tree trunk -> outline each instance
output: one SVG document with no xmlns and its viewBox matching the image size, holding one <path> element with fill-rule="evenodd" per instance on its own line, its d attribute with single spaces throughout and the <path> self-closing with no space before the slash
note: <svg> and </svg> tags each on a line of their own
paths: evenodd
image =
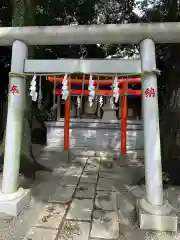
<svg viewBox="0 0 180 240">
<path fill-rule="evenodd" d="M 180 179 L 179 175 L 180 169 L 180 112 L 180 85 L 179 76 L 180 62 L 179 58 L 180 54 L 180 44 L 168 44 L 168 52 L 170 57 L 164 61 L 165 65 L 164 69 L 164 73 L 165 77 L 162 77 L 161 81 L 166 83 L 165 89 L 165 93 L 163 97 L 164 103 L 162 107 L 160 124 L 161 136 L 162 163 L 163 170 L 167 175 L 171 184 L 176 185 L 180 185 Z M 167 14 L 164 20 L 170 22 L 174 22 L 178 21 L 179 16 L 178 15 L 178 0 L 167 1 L 166 4 Z M 167 58 L 167 56 L 164 57 Z"/>
<path fill-rule="evenodd" d="M 160 124 L 161 134 L 162 156 L 163 169 L 167 174 L 170 180 L 173 185 L 180 185 L 180 179 L 179 175 L 180 169 L 180 86 L 179 75 L 180 61 L 178 60 L 180 52 L 180 46 L 173 46 L 171 49 L 171 57 L 168 62 L 170 63 L 171 68 L 167 69 L 168 72 L 167 79 L 166 93 L 164 97 L 164 103 L 162 111 Z"/>
</svg>

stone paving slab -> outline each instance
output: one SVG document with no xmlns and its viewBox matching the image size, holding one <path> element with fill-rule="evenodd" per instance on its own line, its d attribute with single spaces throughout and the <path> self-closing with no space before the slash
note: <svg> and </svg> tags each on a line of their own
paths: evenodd
<svg viewBox="0 0 180 240">
<path fill-rule="evenodd" d="M 101 159 L 100 171 L 110 171 L 115 170 L 116 166 L 115 163 L 116 162 L 111 159 L 110 160 L 108 159 Z"/>
<path fill-rule="evenodd" d="M 102 149 L 96 149 L 96 153 L 95 156 L 103 158 L 112 158 L 117 155 L 117 151 L 110 150 L 110 149 L 102 151 Z"/>
<path fill-rule="evenodd" d="M 120 232 L 123 233 L 123 234 L 125 238 L 125 240 L 157 240 L 158 239 L 150 238 L 149 239 L 147 238 L 145 239 L 145 231 L 140 230 L 138 227 L 134 228 L 121 224 L 120 227 Z M 164 239 L 162 240 L 166 240 L 168 239 Z"/>
<path fill-rule="evenodd" d="M 101 210 L 112 211 L 114 210 L 115 212 L 117 208 L 116 199 L 116 192 L 108 192 L 105 191 L 101 192 L 97 192 L 95 200 L 95 208 Z"/>
<path fill-rule="evenodd" d="M 31 228 L 31 229 L 27 235 L 24 239 L 25 240 L 55 240 L 57 239 L 58 231 L 59 230 L 51 229 L 38 228 L 35 227 Z"/>
<path fill-rule="evenodd" d="M 144 166 L 143 161 L 143 160 L 139 158 L 140 159 L 134 158 L 134 159 L 130 157 L 128 157 L 128 166 L 136 166 L 140 167 Z"/>
<path fill-rule="evenodd" d="M 58 237 L 58 240 L 89 240 L 90 225 L 91 224 L 87 222 L 71 221 L 66 221 L 63 226 L 61 231 Z"/>
<path fill-rule="evenodd" d="M 130 195 L 133 193 L 129 192 L 129 193 L 124 195 L 122 194 L 117 194 L 117 206 L 118 210 L 117 211 L 119 219 L 122 225 L 124 225 L 123 224 L 131 227 L 132 228 L 135 226 L 133 225 L 137 223 L 136 203 L 136 198 L 133 196 Z"/>
<path fill-rule="evenodd" d="M 118 218 L 116 212 L 98 211 L 97 209 L 93 214 L 92 228 L 91 231 L 91 237 L 95 238 L 108 239 L 118 239 L 119 235 L 119 225 Z"/>
<path fill-rule="evenodd" d="M 114 180 L 110 179 L 103 178 L 99 178 L 98 184 L 97 186 L 97 190 L 100 191 L 116 191 L 116 188 L 114 186 Z"/>
<path fill-rule="evenodd" d="M 113 157 L 108 156 L 110 157 L 102 156 L 101 157 L 101 163 L 107 162 L 108 163 L 113 163 L 114 161 Z"/>
<path fill-rule="evenodd" d="M 69 167 L 64 175 L 65 176 L 76 176 L 80 177 L 83 171 L 83 166 L 79 167 L 73 166 L 71 167 Z"/>
<path fill-rule="evenodd" d="M 95 164 L 89 163 L 88 162 L 85 166 L 84 171 L 87 172 L 92 172 L 90 171 L 97 172 L 99 170 L 99 166 Z"/>
<path fill-rule="evenodd" d="M 83 173 L 81 177 L 80 182 L 82 182 L 87 183 L 85 182 L 90 183 L 96 183 L 97 182 L 97 178 L 98 176 L 97 172 L 83 172 Z"/>
<path fill-rule="evenodd" d="M 109 174 L 109 178 L 111 178 L 113 177 L 114 179 L 119 178 L 125 184 L 136 184 L 139 179 L 144 176 L 144 172 L 143 168 L 137 168 L 136 166 L 132 166 L 120 167 L 115 165 L 113 168 L 105 168 L 101 166 L 100 169 L 100 176 L 107 175 Z M 114 178 L 113 176 L 114 174 Z"/>
<path fill-rule="evenodd" d="M 120 234 L 120 236 L 116 239 L 115 240 L 126 240 L 125 237 L 123 236 L 123 234 Z M 103 238 L 91 238 L 89 240 L 103 240 Z M 108 240 L 108 239 L 105 239 Z M 113 239 L 114 240 L 114 239 Z"/>
<path fill-rule="evenodd" d="M 65 176 L 60 180 L 60 184 L 58 185 L 63 186 L 76 186 L 79 180 L 79 177 L 77 176 Z"/>
<path fill-rule="evenodd" d="M 99 177 L 102 178 L 114 179 L 118 179 L 117 180 L 121 178 L 121 176 L 120 175 L 116 173 L 113 173 L 109 172 L 111 173 L 107 172 L 99 172 Z"/>
<path fill-rule="evenodd" d="M 57 187 L 57 188 L 54 194 L 51 196 L 50 197 L 48 202 L 51 203 L 59 203 L 64 204 L 68 203 L 72 200 L 72 196 L 73 196 L 75 190 L 75 186 L 67 186 L 63 187 Z"/>
<path fill-rule="evenodd" d="M 76 157 L 74 158 L 76 159 L 71 160 L 73 161 L 71 162 L 76 164 L 77 162 L 83 165 L 87 162 L 88 158 L 89 157 L 78 156 Z"/>
<path fill-rule="evenodd" d="M 89 157 L 87 163 L 99 166 L 101 159 L 100 157 Z"/>
<path fill-rule="evenodd" d="M 165 232 L 153 231 L 145 231 L 143 232 L 144 234 L 144 240 L 152 240 L 150 239 L 157 240 L 179 240 L 180 238 L 180 233 Z M 130 240 L 134 238 L 129 239 L 131 238 L 130 237 L 127 239 Z M 132 234 L 130 235 L 132 236 Z"/>
<path fill-rule="evenodd" d="M 50 228 L 58 229 L 62 221 L 67 209 L 68 205 L 64 204 L 65 205 L 59 204 L 47 204 L 44 209 L 41 215 L 37 224 L 35 224 L 35 227 Z"/>
<path fill-rule="evenodd" d="M 121 224 L 120 227 L 120 232 L 124 235 L 125 239 L 126 240 L 179 240 L 180 238 L 180 233 L 167 232 L 155 231 L 150 231 L 140 230 L 138 226 L 132 227 L 132 225 L 127 225 Z"/>
<path fill-rule="evenodd" d="M 92 150 L 83 150 L 85 151 L 81 150 L 75 150 L 75 152 L 74 153 L 78 156 L 88 156 L 89 157 L 97 155 L 96 154 L 96 152 Z"/>
<path fill-rule="evenodd" d="M 125 238 L 125 240 L 179 240 L 180 238 L 180 233 L 179 230 L 176 234 L 176 232 L 168 232 L 154 231 L 150 231 L 140 230 L 136 221 L 136 225 L 131 224 L 127 224 L 123 222 L 123 223 L 120 224 L 120 231 L 123 235 Z"/>
<path fill-rule="evenodd" d="M 66 219 L 71 220 L 77 220 L 82 221 L 87 220 L 91 220 L 92 211 L 93 207 L 93 200 L 91 199 L 74 199 L 71 204 L 70 207 L 69 211 L 68 211 Z"/>
<path fill-rule="evenodd" d="M 133 186 L 135 187 L 131 189 L 131 192 L 136 198 L 140 198 L 144 197 L 145 193 L 145 189 L 143 187 L 139 186 Z"/>
<path fill-rule="evenodd" d="M 89 183 L 80 183 L 77 188 L 76 190 L 75 197 L 76 198 L 94 198 L 95 192 L 95 184 Z"/>
<path fill-rule="evenodd" d="M 68 169 L 66 169 L 63 167 L 58 167 L 60 168 L 55 168 L 53 174 L 57 174 L 61 177 L 63 177 L 67 170 Z"/>
<path fill-rule="evenodd" d="M 110 174 L 119 175 L 120 177 L 120 168 L 119 167 L 109 168 L 105 168 L 101 166 L 100 167 L 100 172 L 105 172 L 103 173 Z"/>
</svg>

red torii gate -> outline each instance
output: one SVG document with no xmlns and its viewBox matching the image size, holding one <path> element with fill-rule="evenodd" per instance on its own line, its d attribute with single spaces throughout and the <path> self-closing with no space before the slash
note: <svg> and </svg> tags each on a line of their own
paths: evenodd
<svg viewBox="0 0 180 240">
<path fill-rule="evenodd" d="M 126 133 L 127 127 L 127 119 L 128 115 L 127 108 L 127 95 L 141 96 L 141 90 L 135 90 L 128 88 L 128 84 L 136 84 L 141 83 L 141 78 L 139 77 L 134 77 L 132 78 L 118 78 L 119 88 L 120 88 L 119 93 L 121 96 L 121 128 L 120 132 L 121 138 L 121 151 L 122 155 L 126 155 L 126 143 L 127 137 Z M 81 79 L 68 77 L 68 87 L 70 91 L 70 94 L 65 102 L 64 126 L 64 152 L 68 152 L 69 148 L 69 136 L 70 114 L 70 96 L 75 95 L 81 95 L 85 96 L 85 95 L 89 96 L 89 90 L 75 90 L 71 89 L 71 85 L 88 85 L 89 83 L 89 79 Z M 102 80 L 93 78 L 94 84 L 96 87 L 96 95 L 111 96 L 113 95 L 113 90 L 101 90 L 97 89 L 97 86 L 108 86 L 113 84 L 113 79 L 104 79 Z M 58 84 L 62 84 L 64 78 L 62 77 L 50 76 L 47 79 L 48 81 L 53 82 L 55 81 Z M 54 89 L 52 94 L 60 95 L 62 94 L 62 90 L 58 90 Z"/>
</svg>

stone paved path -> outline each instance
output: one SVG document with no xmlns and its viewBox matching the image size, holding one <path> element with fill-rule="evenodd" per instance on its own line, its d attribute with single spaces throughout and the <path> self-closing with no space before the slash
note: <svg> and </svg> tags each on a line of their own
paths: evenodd
<svg viewBox="0 0 180 240">
<path fill-rule="evenodd" d="M 140 231 L 138 227 L 135 208 L 136 198 L 144 195 L 144 188 L 134 184 L 143 176 L 143 166 L 140 162 L 128 160 L 128 166 L 118 166 L 112 158 L 103 156 L 99 157 L 92 154 L 79 152 L 71 164 L 63 163 L 59 165 L 60 159 L 59 160 L 54 173 L 59 180 L 55 192 L 45 200 L 46 204 L 37 221 L 29 230 L 24 240 L 104 240 L 109 240 L 113 239 L 120 240 L 139 240 L 143 239 L 148 240 L 173 240 L 180 239 L 180 234 L 171 234 L 154 232 Z M 53 162 L 52 154 L 59 154 L 52 149 L 51 156 Z"/>
</svg>

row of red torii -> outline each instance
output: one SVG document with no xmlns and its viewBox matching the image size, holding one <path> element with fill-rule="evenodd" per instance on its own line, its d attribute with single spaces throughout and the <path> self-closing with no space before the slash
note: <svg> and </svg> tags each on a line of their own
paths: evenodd
<svg viewBox="0 0 180 240">
<path fill-rule="evenodd" d="M 126 142 L 127 136 L 126 138 L 127 130 L 127 120 L 128 114 L 127 97 L 128 95 L 141 96 L 141 90 L 135 90 L 128 87 L 128 84 L 141 84 L 141 77 L 120 77 L 116 76 L 111 79 L 107 78 L 101 79 L 96 76 L 94 78 L 92 75 L 92 86 L 94 86 L 94 95 L 92 101 L 94 101 L 94 96 L 109 96 L 116 98 L 117 102 L 120 98 L 121 119 L 120 134 L 121 139 L 120 140 L 120 145 L 121 143 L 120 150 L 121 154 L 125 156 L 126 154 Z M 65 102 L 64 125 L 64 152 L 69 152 L 69 138 L 70 114 L 71 96 L 86 96 L 90 95 L 90 90 L 85 90 L 85 85 L 90 87 L 90 79 L 82 78 L 83 79 L 71 78 L 71 76 L 65 75 L 64 77 L 50 76 L 47 77 L 47 80 L 56 84 L 63 84 L 61 89 L 54 89 L 52 94 L 59 95 L 63 95 L 63 87 L 65 84 L 67 77 L 67 83 L 69 94 L 66 99 L 64 97 Z M 146 92 L 146 97 L 153 97 L 151 90 L 147 89 Z M 115 90 L 113 90 L 113 85 L 116 85 L 117 80 L 117 99 L 115 95 Z M 81 86 L 81 90 L 72 89 L 72 85 Z M 112 89 L 108 90 L 102 89 L 103 87 L 107 89 L 107 86 L 112 88 Z M 101 89 L 99 89 L 100 85 Z M 114 98 L 113 101 L 114 103 Z"/>
<path fill-rule="evenodd" d="M 161 154 L 161 149 L 159 127 L 159 118 L 157 84 L 157 76 L 155 48 L 155 43 L 180 43 L 180 23 L 155 23 L 151 24 L 98 25 L 88 26 L 52 26 L 9 28 L 0 28 L 0 46 L 12 46 L 12 55 L 10 79 L 9 87 L 18 86 L 19 92 L 14 94 L 9 91 L 5 145 L 2 187 L 0 197 L 0 212 L 16 216 L 30 200 L 31 196 L 30 190 L 19 188 L 18 181 L 20 162 L 21 142 L 23 131 L 23 122 L 24 110 L 26 99 L 26 85 L 25 76 L 29 75 L 34 76 L 34 73 L 50 76 L 66 74 L 70 75 L 76 73 L 93 75 L 114 76 L 141 76 L 142 113 L 144 133 L 144 158 L 145 168 L 146 190 L 145 196 L 137 200 L 137 212 L 140 228 L 145 229 L 168 231 L 177 231 L 177 217 L 176 213 L 164 197 L 162 179 Z M 97 60 L 69 59 L 47 60 L 28 59 L 28 46 L 46 45 L 89 44 L 100 44 L 140 44 L 140 59 L 136 60 L 125 60 L 121 59 L 115 60 Z M 69 112 L 70 102 L 67 97 L 66 106 L 67 111 L 65 123 L 66 125 L 66 137 L 65 141 L 68 147 Z M 127 82 L 123 80 L 119 80 L 122 81 L 120 93 L 125 93 L 124 87 Z M 89 96 L 93 92 L 90 88 Z M 86 94 L 86 92 L 80 92 L 80 94 Z M 122 110 L 125 117 L 125 110 Z M 70 80 L 66 82 L 70 85 Z"/>
</svg>

